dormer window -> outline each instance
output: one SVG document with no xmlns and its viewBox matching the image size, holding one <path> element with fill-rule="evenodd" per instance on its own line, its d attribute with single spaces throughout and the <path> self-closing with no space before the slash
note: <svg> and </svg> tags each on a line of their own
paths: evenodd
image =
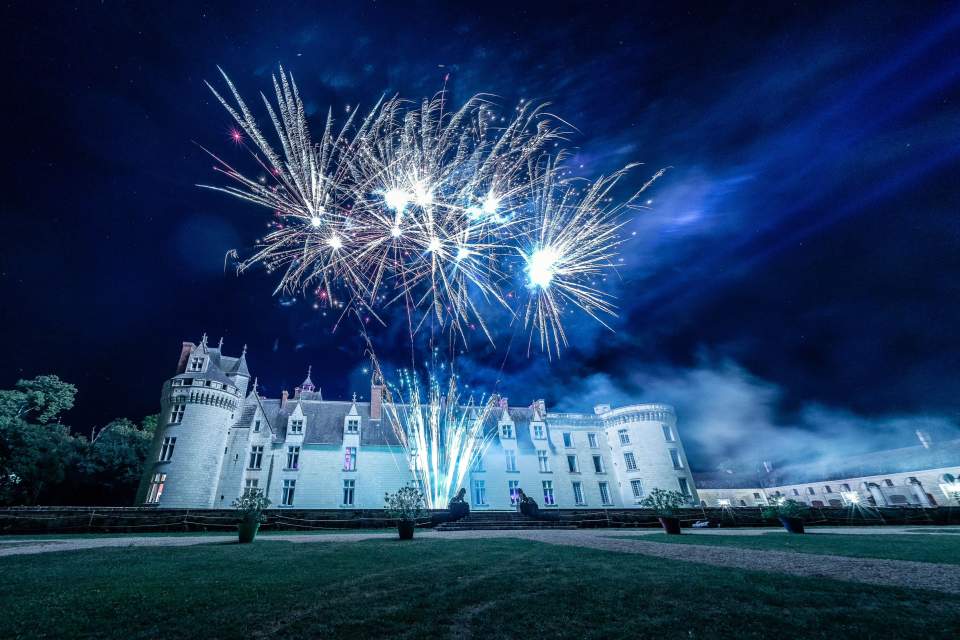
<svg viewBox="0 0 960 640">
<path fill-rule="evenodd" d="M 203 356 L 192 356 L 189 367 L 189 371 L 193 371 L 195 372 L 202 371 L 205 359 Z"/>
<path fill-rule="evenodd" d="M 533 426 L 534 439 L 544 439 L 545 435 L 544 426 L 539 424 Z"/>
<path fill-rule="evenodd" d="M 254 425 L 253 432 L 257 433 L 260 432 L 261 424 L 261 420 L 255 420 Z"/>
<path fill-rule="evenodd" d="M 300 419 L 296 419 L 290 421 L 290 430 L 291 434 L 302 434 L 303 432 L 304 420 Z"/>
<path fill-rule="evenodd" d="M 354 434 L 359 433 L 360 423 L 360 418 L 348 418 L 346 425 L 346 432 L 350 434 Z"/>
<path fill-rule="evenodd" d="M 512 439 L 513 437 L 513 426 L 510 424 L 502 424 L 501 427 L 501 438 Z"/>
</svg>

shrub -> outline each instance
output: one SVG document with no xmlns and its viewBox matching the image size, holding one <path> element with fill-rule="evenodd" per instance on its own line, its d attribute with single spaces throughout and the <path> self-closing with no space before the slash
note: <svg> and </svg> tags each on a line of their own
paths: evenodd
<svg viewBox="0 0 960 640">
<path fill-rule="evenodd" d="M 678 491 L 666 490 L 655 487 L 650 494 L 640 502 L 641 506 L 654 509 L 658 516 L 668 517 L 673 516 L 677 509 L 683 506 L 687 503 L 687 497 Z"/>
<path fill-rule="evenodd" d="M 401 520 L 408 521 L 414 521 L 421 517 L 424 507 L 424 501 L 423 496 L 417 488 L 411 485 L 406 485 L 393 494 L 385 493 L 385 508 L 391 517 Z"/>
<path fill-rule="evenodd" d="M 809 510 L 807 506 L 803 503 L 792 499 L 784 499 L 775 504 L 763 508 L 761 512 L 762 517 L 768 519 L 773 519 L 781 517 L 786 518 L 803 518 Z"/>
<path fill-rule="evenodd" d="M 264 494 L 261 489 L 251 489 L 238 498 L 233 501 L 232 505 L 240 514 L 242 520 L 258 520 L 263 523 L 266 519 L 262 512 L 269 507 L 271 502 Z"/>
</svg>

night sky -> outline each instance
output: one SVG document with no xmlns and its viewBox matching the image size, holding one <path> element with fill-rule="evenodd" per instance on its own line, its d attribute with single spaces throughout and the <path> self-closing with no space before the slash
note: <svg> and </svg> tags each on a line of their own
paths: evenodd
<svg viewBox="0 0 960 640">
<path fill-rule="evenodd" d="M 474 389 L 500 391 L 520 406 L 542 396 L 554 409 L 589 410 L 595 402 L 662 401 L 676 403 L 692 463 L 700 468 L 770 456 L 805 458 L 915 442 L 914 428 L 956 435 L 960 404 L 960 9 L 952 3 L 656 3 L 394 3 L 360 2 L 206 6 L 193 3 L 6 3 L 2 13 L 4 157 L 0 254 L 0 385 L 52 372 L 80 387 L 77 405 L 66 421 L 84 430 L 118 416 L 136 417 L 158 410 L 160 384 L 174 371 L 182 340 L 198 340 L 204 331 L 233 356 L 247 343 L 249 364 L 270 397 L 299 384 L 309 363 L 326 399 L 369 394 L 362 341 L 348 323 L 331 335 L 332 319 L 302 300 L 273 296 L 274 277 L 257 270 L 239 276 L 224 267 L 225 251 L 249 251 L 270 214 L 195 185 L 218 182 L 201 144 L 236 162 L 246 156 L 229 141 L 231 121 L 203 84 L 224 68 L 252 103 L 280 64 L 293 73 L 319 128 L 329 106 L 337 118 L 386 94 L 418 99 L 446 87 L 456 105 L 478 92 L 492 92 L 507 113 L 522 99 L 550 102 L 550 110 L 576 126 L 574 166 L 585 175 L 605 174 L 631 161 L 642 162 L 623 189 L 636 188 L 661 167 L 671 167 L 648 194 L 653 203 L 628 223 L 623 265 L 609 284 L 621 310 L 610 332 L 586 317 L 570 318 L 571 347 L 558 360 L 474 341 L 459 367 Z M 374 338 L 381 358 L 402 367 L 410 356 L 390 330 Z"/>
</svg>

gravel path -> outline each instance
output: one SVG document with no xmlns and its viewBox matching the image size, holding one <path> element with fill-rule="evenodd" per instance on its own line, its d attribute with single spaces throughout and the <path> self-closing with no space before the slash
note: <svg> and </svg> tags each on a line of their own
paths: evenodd
<svg viewBox="0 0 960 640">
<path fill-rule="evenodd" d="M 587 530 L 458 531 L 448 532 L 420 531 L 416 536 L 421 539 L 448 540 L 514 538 L 558 545 L 582 547 L 622 553 L 633 553 L 701 564 L 833 579 L 877 585 L 927 589 L 960 595 L 960 568 L 956 565 L 811 554 L 686 544 L 678 545 L 621 537 L 659 533 L 653 529 L 635 530 L 625 529 Z M 114 547 L 173 547 L 206 544 L 235 544 L 234 535 L 204 535 L 200 536 L 81 538 L 0 541 L 0 557 L 6 556 Z M 346 542 L 373 539 L 394 539 L 396 533 L 302 534 L 262 534 L 257 540 L 303 543 Z M 892 527 L 870 531 L 850 528 L 818 529 L 824 533 L 840 533 L 854 535 L 869 533 L 904 533 Z M 770 529 L 724 530 L 727 535 L 760 535 Z M 691 535 L 715 535 L 721 532 L 703 531 Z"/>
</svg>

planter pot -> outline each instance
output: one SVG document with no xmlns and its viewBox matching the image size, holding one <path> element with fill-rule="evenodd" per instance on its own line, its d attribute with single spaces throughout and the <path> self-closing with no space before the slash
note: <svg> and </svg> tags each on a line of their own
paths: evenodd
<svg viewBox="0 0 960 640">
<path fill-rule="evenodd" d="M 412 521 L 408 521 L 404 520 L 397 523 L 399 539 L 404 540 L 412 540 L 414 535 L 415 523 Z"/>
<path fill-rule="evenodd" d="M 677 535 L 681 534 L 680 519 L 675 517 L 658 517 L 659 522 L 666 533 L 672 535 Z"/>
<path fill-rule="evenodd" d="M 239 543 L 250 543 L 254 541 L 260 526 L 260 522 L 258 518 L 257 520 L 242 520 L 238 525 L 238 529 Z"/>
<path fill-rule="evenodd" d="M 787 532 L 792 533 L 801 534 L 805 533 L 803 521 L 801 518 L 789 517 L 779 517 L 780 521 Z"/>
</svg>

